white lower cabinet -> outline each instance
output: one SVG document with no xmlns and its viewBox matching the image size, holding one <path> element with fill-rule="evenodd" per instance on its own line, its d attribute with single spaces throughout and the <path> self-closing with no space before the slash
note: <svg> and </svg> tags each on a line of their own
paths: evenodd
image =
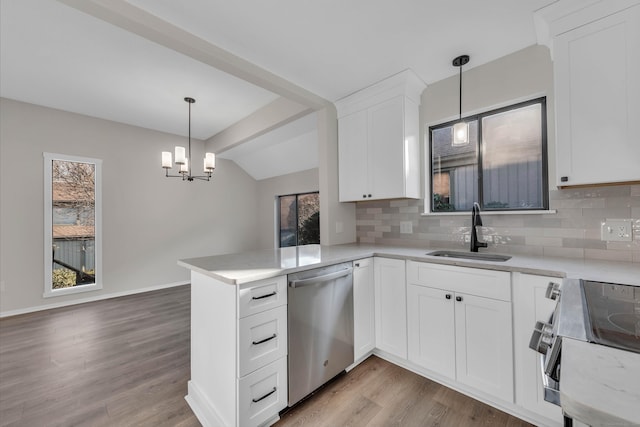
<svg viewBox="0 0 640 427">
<path fill-rule="evenodd" d="M 406 283 L 405 260 L 374 257 L 375 306 L 375 331 L 377 348 L 392 355 L 403 359 L 407 359 L 407 322 L 406 299 Z"/>
<path fill-rule="evenodd" d="M 238 380 L 239 400 L 238 404 L 239 416 L 239 424 L 241 427 L 248 426 L 257 426 L 269 420 L 282 409 L 287 406 L 288 395 L 287 390 L 287 358 L 283 357 L 274 362 L 263 367 L 243 377 Z"/>
<path fill-rule="evenodd" d="M 287 355 L 287 305 L 276 308 L 240 319 L 239 324 L 239 338 L 238 342 L 239 350 L 239 376 L 243 376 L 263 366 Z"/>
<path fill-rule="evenodd" d="M 408 297 L 408 357 L 410 361 L 424 368 L 507 402 L 514 402 L 514 380 L 511 299 L 511 282 L 509 273 L 496 271 L 407 261 Z"/>
<path fill-rule="evenodd" d="M 287 298 L 286 275 L 239 285 L 232 285 L 192 270 L 191 275 L 191 378 L 188 384 L 187 401 L 203 427 L 255 427 L 271 424 L 277 420 L 279 412 L 287 406 L 288 396 L 287 365 Z"/>
<path fill-rule="evenodd" d="M 359 260 L 353 262 L 353 290 L 354 312 L 354 361 L 358 362 L 362 358 L 371 352 L 375 347 L 375 298 L 373 257 Z"/>
<path fill-rule="evenodd" d="M 547 419 L 541 420 L 541 424 L 550 425 L 562 425 L 563 421 L 561 408 L 544 400 L 539 354 L 528 346 L 531 335 L 536 321 L 548 321 L 555 308 L 556 301 L 546 298 L 545 293 L 549 282 L 559 283 L 562 279 L 555 277 L 551 277 L 513 273 L 514 337 L 516 379 L 516 404 Z"/>
</svg>

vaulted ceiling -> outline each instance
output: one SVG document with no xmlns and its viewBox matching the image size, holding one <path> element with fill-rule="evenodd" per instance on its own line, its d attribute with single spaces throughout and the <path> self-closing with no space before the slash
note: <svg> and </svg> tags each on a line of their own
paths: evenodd
<svg viewBox="0 0 640 427">
<path fill-rule="evenodd" d="M 192 136 L 205 140 L 282 96 L 309 103 L 312 108 L 336 100 L 410 67 L 427 85 L 457 73 L 450 60 L 462 53 L 472 56 L 468 69 L 536 43 L 533 12 L 559 0 L 328 0 L 312 2 L 307 0 L 180 0 L 0 0 L 0 96 L 180 135 L 187 134 L 185 95 L 196 99 L 192 113 Z"/>
</svg>

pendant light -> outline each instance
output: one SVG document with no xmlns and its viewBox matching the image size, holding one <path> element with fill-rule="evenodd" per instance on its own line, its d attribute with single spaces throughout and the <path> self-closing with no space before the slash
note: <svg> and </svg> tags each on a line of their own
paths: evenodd
<svg viewBox="0 0 640 427">
<path fill-rule="evenodd" d="M 462 92 L 462 66 L 468 63 L 470 58 L 468 55 L 462 55 L 455 58 L 452 63 L 455 67 L 460 67 L 459 80 L 459 120 L 453 127 L 453 131 L 452 146 L 463 146 L 469 144 L 469 124 L 462 120 L 461 116 Z"/>
<path fill-rule="evenodd" d="M 180 146 L 175 146 L 175 163 L 179 168 L 179 175 L 170 175 L 168 171 L 172 168 L 172 152 L 162 152 L 162 167 L 166 172 L 166 177 L 175 177 L 182 178 L 183 181 L 192 181 L 196 179 L 209 181 L 215 168 L 215 153 L 205 153 L 204 164 L 204 175 L 192 175 L 191 170 L 191 104 L 195 103 L 195 99 L 186 96 L 184 99 L 189 105 L 188 128 L 188 158 L 185 152 L 185 148 Z"/>
</svg>

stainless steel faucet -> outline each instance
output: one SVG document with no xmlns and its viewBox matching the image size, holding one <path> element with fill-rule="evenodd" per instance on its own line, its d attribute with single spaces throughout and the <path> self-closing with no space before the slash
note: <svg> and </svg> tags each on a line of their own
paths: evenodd
<svg viewBox="0 0 640 427">
<path fill-rule="evenodd" d="M 480 214 L 480 207 L 478 203 L 474 202 L 472 209 L 472 220 L 471 233 L 470 252 L 478 252 L 478 248 L 485 248 L 489 245 L 485 242 L 479 242 L 478 239 L 476 227 L 483 226 Z"/>
</svg>

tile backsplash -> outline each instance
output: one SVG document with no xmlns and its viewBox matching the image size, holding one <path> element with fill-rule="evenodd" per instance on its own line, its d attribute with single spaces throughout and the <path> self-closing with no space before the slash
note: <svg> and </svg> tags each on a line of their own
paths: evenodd
<svg viewBox="0 0 640 427">
<path fill-rule="evenodd" d="M 495 214 L 481 213 L 484 226 L 478 228 L 479 240 L 489 242 L 488 251 L 515 254 L 633 262 L 640 263 L 640 184 L 611 186 L 550 190 L 550 209 L 557 212 L 552 214 Z M 359 242 L 411 247 L 424 247 L 466 250 L 469 246 L 471 215 L 422 215 L 424 208 L 424 200 L 404 200 L 392 200 L 357 202 L 356 213 L 357 238 Z M 607 219 L 632 219 L 633 237 L 632 242 L 608 242 L 600 240 L 601 222 Z M 400 222 L 412 222 L 412 234 L 400 233 Z"/>
</svg>

